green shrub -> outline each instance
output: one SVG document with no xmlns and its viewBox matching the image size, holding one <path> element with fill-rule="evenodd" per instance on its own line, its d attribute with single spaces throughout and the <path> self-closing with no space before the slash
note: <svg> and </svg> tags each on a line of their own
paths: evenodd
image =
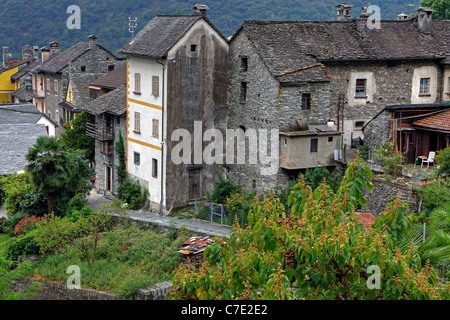
<svg viewBox="0 0 450 320">
<path fill-rule="evenodd" d="M 226 202 L 227 198 L 231 195 L 242 191 L 242 187 L 231 182 L 231 181 L 227 180 L 221 175 L 219 175 L 219 182 L 216 186 L 212 196 L 211 201 L 216 203 L 223 204 Z"/>
<path fill-rule="evenodd" d="M 86 200 L 84 199 L 82 194 L 77 194 L 69 201 L 68 205 L 67 214 L 71 213 L 73 211 L 78 211 L 82 209 L 85 205 L 86 204 Z"/>
<path fill-rule="evenodd" d="M 441 150 L 437 152 L 435 159 L 436 165 L 439 165 L 439 169 L 438 167 L 437 172 L 439 174 L 450 174 L 450 147 L 446 147 L 448 148 Z"/>
<path fill-rule="evenodd" d="M 7 218 L 3 217 L 0 217 L 0 232 L 1 234 L 6 227 L 7 225 Z"/>
<path fill-rule="evenodd" d="M 149 192 L 147 189 L 143 188 L 137 183 L 134 182 L 130 179 L 126 179 L 119 187 L 119 199 L 122 200 L 128 204 L 128 208 L 135 210 L 139 209 L 147 205 L 149 196 Z"/>
<path fill-rule="evenodd" d="M 74 222 L 78 221 L 81 217 L 87 217 L 90 215 L 95 213 L 95 210 L 90 207 L 86 206 L 83 206 L 82 208 L 78 210 L 73 210 L 65 216 L 69 219 Z"/>
<path fill-rule="evenodd" d="M 30 216 L 27 212 L 21 211 L 16 213 L 11 216 L 10 215 L 7 221 L 6 220 L 6 225 L 3 230 L 4 232 L 8 234 L 12 237 L 14 236 L 15 228 L 19 221 Z"/>
<path fill-rule="evenodd" d="M 315 167 L 313 170 L 307 169 L 304 175 L 305 181 L 307 184 L 311 186 L 312 190 L 315 190 L 322 182 L 325 177 L 328 186 L 336 193 L 342 180 L 342 175 L 339 173 L 332 173 L 325 167 Z"/>
<path fill-rule="evenodd" d="M 437 180 L 436 182 L 420 187 L 417 189 L 422 199 L 422 205 L 428 213 L 435 209 L 444 205 L 450 203 L 450 182 L 441 180 Z"/>
<path fill-rule="evenodd" d="M 17 261 L 19 255 L 24 254 L 36 254 L 40 252 L 40 248 L 36 240 L 37 230 L 33 230 L 17 237 L 13 237 L 4 242 L 3 247 L 4 245 L 4 251 L 6 255 L 6 258 L 13 261 Z"/>
<path fill-rule="evenodd" d="M 396 154 L 394 150 L 394 144 L 390 141 L 386 143 L 377 150 L 377 158 L 382 161 L 383 169 L 386 175 L 394 176 L 394 178 L 402 174 L 398 170 L 398 166 L 404 163 L 404 156 L 401 154 Z"/>
</svg>

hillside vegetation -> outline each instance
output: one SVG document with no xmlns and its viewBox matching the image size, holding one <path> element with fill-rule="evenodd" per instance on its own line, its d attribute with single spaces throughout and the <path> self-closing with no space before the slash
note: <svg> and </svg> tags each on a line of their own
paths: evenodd
<svg viewBox="0 0 450 320">
<path fill-rule="evenodd" d="M 21 47 L 26 44 L 42 47 L 55 40 L 59 41 L 63 51 L 80 41 L 86 41 L 89 35 L 94 34 L 99 37 L 99 42 L 115 54 L 124 46 L 131 36 L 128 30 L 128 20 L 129 16 L 138 18 L 137 32 L 157 14 L 191 14 L 193 5 L 197 3 L 202 3 L 209 6 L 208 17 L 222 32 L 227 37 L 232 35 L 245 19 L 270 20 L 334 20 L 336 16 L 336 6 L 340 1 L 336 0 L 204 0 L 199 2 L 183 0 L 136 0 L 132 1 L 122 0 L 80 0 L 75 2 L 71 0 L 52 1 L 48 0 L 0 0 L 0 20 L 2 24 L 0 31 L 0 46 L 8 46 L 13 54 L 13 58 L 20 58 Z M 377 5 L 381 8 L 381 19 L 394 19 L 402 10 L 406 13 L 411 12 L 416 9 L 409 8 L 408 3 L 417 5 L 420 1 L 402 0 L 381 0 L 368 2 L 364 0 L 349 0 L 353 7 L 352 16 L 358 17 L 362 6 Z M 68 29 L 66 23 L 70 15 L 66 12 L 68 7 L 75 4 L 81 8 L 81 29 Z"/>
</svg>

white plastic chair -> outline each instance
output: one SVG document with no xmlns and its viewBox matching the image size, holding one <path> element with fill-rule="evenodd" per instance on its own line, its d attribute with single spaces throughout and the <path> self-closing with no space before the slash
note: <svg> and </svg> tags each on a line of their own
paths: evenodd
<svg viewBox="0 0 450 320">
<path fill-rule="evenodd" d="M 434 160 L 436 153 L 437 152 L 431 151 L 430 150 L 428 157 L 429 158 L 424 158 L 422 159 L 421 168 L 425 162 L 426 164 L 427 162 L 427 168 L 429 168 L 429 164 L 432 163 L 434 164 Z"/>
</svg>

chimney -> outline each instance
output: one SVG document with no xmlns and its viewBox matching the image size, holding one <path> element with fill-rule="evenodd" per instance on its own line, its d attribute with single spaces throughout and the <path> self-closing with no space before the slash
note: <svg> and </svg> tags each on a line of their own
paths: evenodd
<svg viewBox="0 0 450 320">
<path fill-rule="evenodd" d="M 403 10 L 402 13 L 397 15 L 397 20 L 399 21 L 406 20 L 408 19 L 408 15 L 406 14 L 404 14 Z"/>
<path fill-rule="evenodd" d="M 50 43 L 50 55 L 54 53 L 59 53 L 60 51 L 60 47 L 58 42 L 56 41 L 54 41 Z"/>
<path fill-rule="evenodd" d="M 195 16 L 196 15 L 206 15 L 207 11 L 210 8 L 206 5 L 202 4 L 196 4 L 193 8 Z"/>
<path fill-rule="evenodd" d="M 432 15 L 433 10 L 429 8 L 424 7 L 420 7 L 417 11 L 418 13 L 417 17 L 418 23 L 420 30 L 424 33 L 428 33 L 431 27 Z"/>
<path fill-rule="evenodd" d="M 38 59 L 39 49 L 39 47 L 37 46 L 33 46 L 33 58 Z"/>
<path fill-rule="evenodd" d="M 89 38 L 89 47 L 91 50 L 95 50 L 97 47 L 97 37 L 95 35 L 91 35 L 87 38 Z"/>
<path fill-rule="evenodd" d="M 24 45 L 22 48 L 22 60 L 28 59 L 33 57 L 33 50 L 31 46 L 29 45 Z"/>
<path fill-rule="evenodd" d="M 10 54 L 8 52 L 9 47 L 4 46 L 3 49 L 3 67 L 7 67 L 9 63 Z"/>
<path fill-rule="evenodd" d="M 367 20 L 369 16 L 369 14 L 367 12 L 367 7 L 362 7 L 362 11 L 359 17 L 361 19 Z"/>
<path fill-rule="evenodd" d="M 346 2 L 342 2 L 338 5 L 337 6 L 337 21 L 347 21 L 351 20 L 351 8 L 353 7 L 350 3 Z"/>
<path fill-rule="evenodd" d="M 50 49 L 46 46 L 45 46 L 41 48 L 42 56 L 42 62 L 44 62 L 48 60 L 50 56 Z"/>
</svg>

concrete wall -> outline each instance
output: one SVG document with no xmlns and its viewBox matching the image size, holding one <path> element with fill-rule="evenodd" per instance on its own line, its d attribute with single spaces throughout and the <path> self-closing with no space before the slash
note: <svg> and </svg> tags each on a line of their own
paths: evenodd
<svg viewBox="0 0 450 320">
<path fill-rule="evenodd" d="M 340 134 L 334 135 L 308 135 L 291 137 L 280 135 L 280 166 L 287 169 L 296 169 L 313 168 L 317 166 L 329 166 L 333 164 L 334 160 L 334 150 L 339 150 L 340 141 Z M 317 139 L 317 152 L 311 152 L 311 139 Z M 328 140 L 332 138 L 332 142 Z"/>
</svg>

